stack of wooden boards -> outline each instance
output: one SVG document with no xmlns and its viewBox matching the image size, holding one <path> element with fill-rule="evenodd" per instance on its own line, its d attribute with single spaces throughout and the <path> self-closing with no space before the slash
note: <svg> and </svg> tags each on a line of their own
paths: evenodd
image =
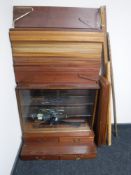
<svg viewBox="0 0 131 175">
<path fill-rule="evenodd" d="M 96 156 L 96 148 L 94 142 L 94 138 L 93 127 L 95 134 L 97 145 L 105 144 L 107 137 L 107 128 L 109 100 L 109 94 L 110 88 L 106 70 L 108 61 L 108 54 L 107 41 L 105 8 L 103 6 L 99 9 L 78 8 L 56 7 L 14 7 L 14 28 L 10 29 L 10 40 L 11 40 L 15 74 L 18 92 L 21 89 L 96 89 L 97 91 L 96 101 L 94 105 L 94 114 L 92 120 L 92 129 L 88 126 L 86 132 L 70 132 L 62 134 L 61 132 L 51 134 L 43 132 L 44 133 L 31 133 L 23 130 L 23 137 L 22 158 L 27 159 L 73 159 L 90 158 Z"/>
</svg>

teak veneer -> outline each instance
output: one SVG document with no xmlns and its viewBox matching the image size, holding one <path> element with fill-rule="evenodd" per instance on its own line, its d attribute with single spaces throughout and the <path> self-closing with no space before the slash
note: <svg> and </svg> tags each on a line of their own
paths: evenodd
<svg viewBox="0 0 131 175">
<path fill-rule="evenodd" d="M 105 6 L 98 9 L 84 8 L 52 7 L 48 7 L 26 6 L 22 7 L 16 6 L 13 11 L 14 28 L 10 29 L 9 35 L 10 36 L 13 58 L 14 69 L 17 87 L 16 91 L 22 131 L 22 140 L 23 142 L 20 157 L 25 160 L 34 159 L 62 159 L 66 160 L 73 159 L 77 160 L 96 157 L 96 144 L 101 145 L 106 143 L 107 127 L 107 117 L 109 102 L 110 85 L 107 79 L 106 70 L 108 59 L 108 55 Z M 28 120 L 31 111 L 35 110 L 36 106 L 47 108 L 65 109 L 68 114 L 72 115 L 72 119 L 66 119 L 66 121 L 83 122 L 79 127 L 70 126 L 61 124 L 53 127 L 48 125 L 43 128 L 39 127 L 41 122 Z M 57 102 L 49 102 L 50 98 L 53 99 L 55 95 L 53 94 L 57 94 L 57 98 L 60 98 L 65 101 L 57 104 Z M 47 98 L 48 105 L 44 103 Z M 85 120 L 85 116 L 90 118 Z"/>
</svg>

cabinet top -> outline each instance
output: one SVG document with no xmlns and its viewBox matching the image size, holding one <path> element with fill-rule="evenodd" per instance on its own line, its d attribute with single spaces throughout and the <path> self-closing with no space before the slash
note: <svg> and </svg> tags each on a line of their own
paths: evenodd
<svg viewBox="0 0 131 175">
<path fill-rule="evenodd" d="M 14 28 L 39 28 L 66 29 L 72 29 L 70 30 L 77 29 L 91 31 L 101 31 L 101 18 L 100 9 L 98 8 L 87 8 L 67 7 L 57 7 L 29 6 L 14 6 L 13 13 Z"/>
</svg>

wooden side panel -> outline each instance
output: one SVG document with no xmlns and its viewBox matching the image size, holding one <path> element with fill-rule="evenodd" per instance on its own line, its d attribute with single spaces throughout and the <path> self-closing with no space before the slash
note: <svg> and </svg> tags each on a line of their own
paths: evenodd
<svg viewBox="0 0 131 175">
<path fill-rule="evenodd" d="M 101 89 L 100 91 L 98 105 L 97 115 L 95 123 L 95 134 L 97 145 L 99 145 L 99 146 L 103 144 L 106 144 L 106 140 L 107 128 L 108 110 L 109 98 L 109 83 L 107 79 L 103 77 L 101 77 L 100 81 L 100 85 Z"/>
</svg>

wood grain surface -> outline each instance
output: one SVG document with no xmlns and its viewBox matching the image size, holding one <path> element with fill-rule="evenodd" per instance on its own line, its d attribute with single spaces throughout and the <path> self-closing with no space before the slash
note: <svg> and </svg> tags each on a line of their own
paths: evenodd
<svg viewBox="0 0 131 175">
<path fill-rule="evenodd" d="M 68 28 L 72 29 L 77 28 L 94 30 L 99 31 L 101 30 L 100 20 L 100 16 L 99 9 L 95 8 L 90 8 L 64 7 L 60 7 L 32 6 L 15 6 L 13 10 L 13 16 L 14 24 L 15 28 L 20 27 L 25 27 L 23 28 L 30 27 L 40 27 L 49 28 L 47 27 L 54 28 Z"/>
</svg>

